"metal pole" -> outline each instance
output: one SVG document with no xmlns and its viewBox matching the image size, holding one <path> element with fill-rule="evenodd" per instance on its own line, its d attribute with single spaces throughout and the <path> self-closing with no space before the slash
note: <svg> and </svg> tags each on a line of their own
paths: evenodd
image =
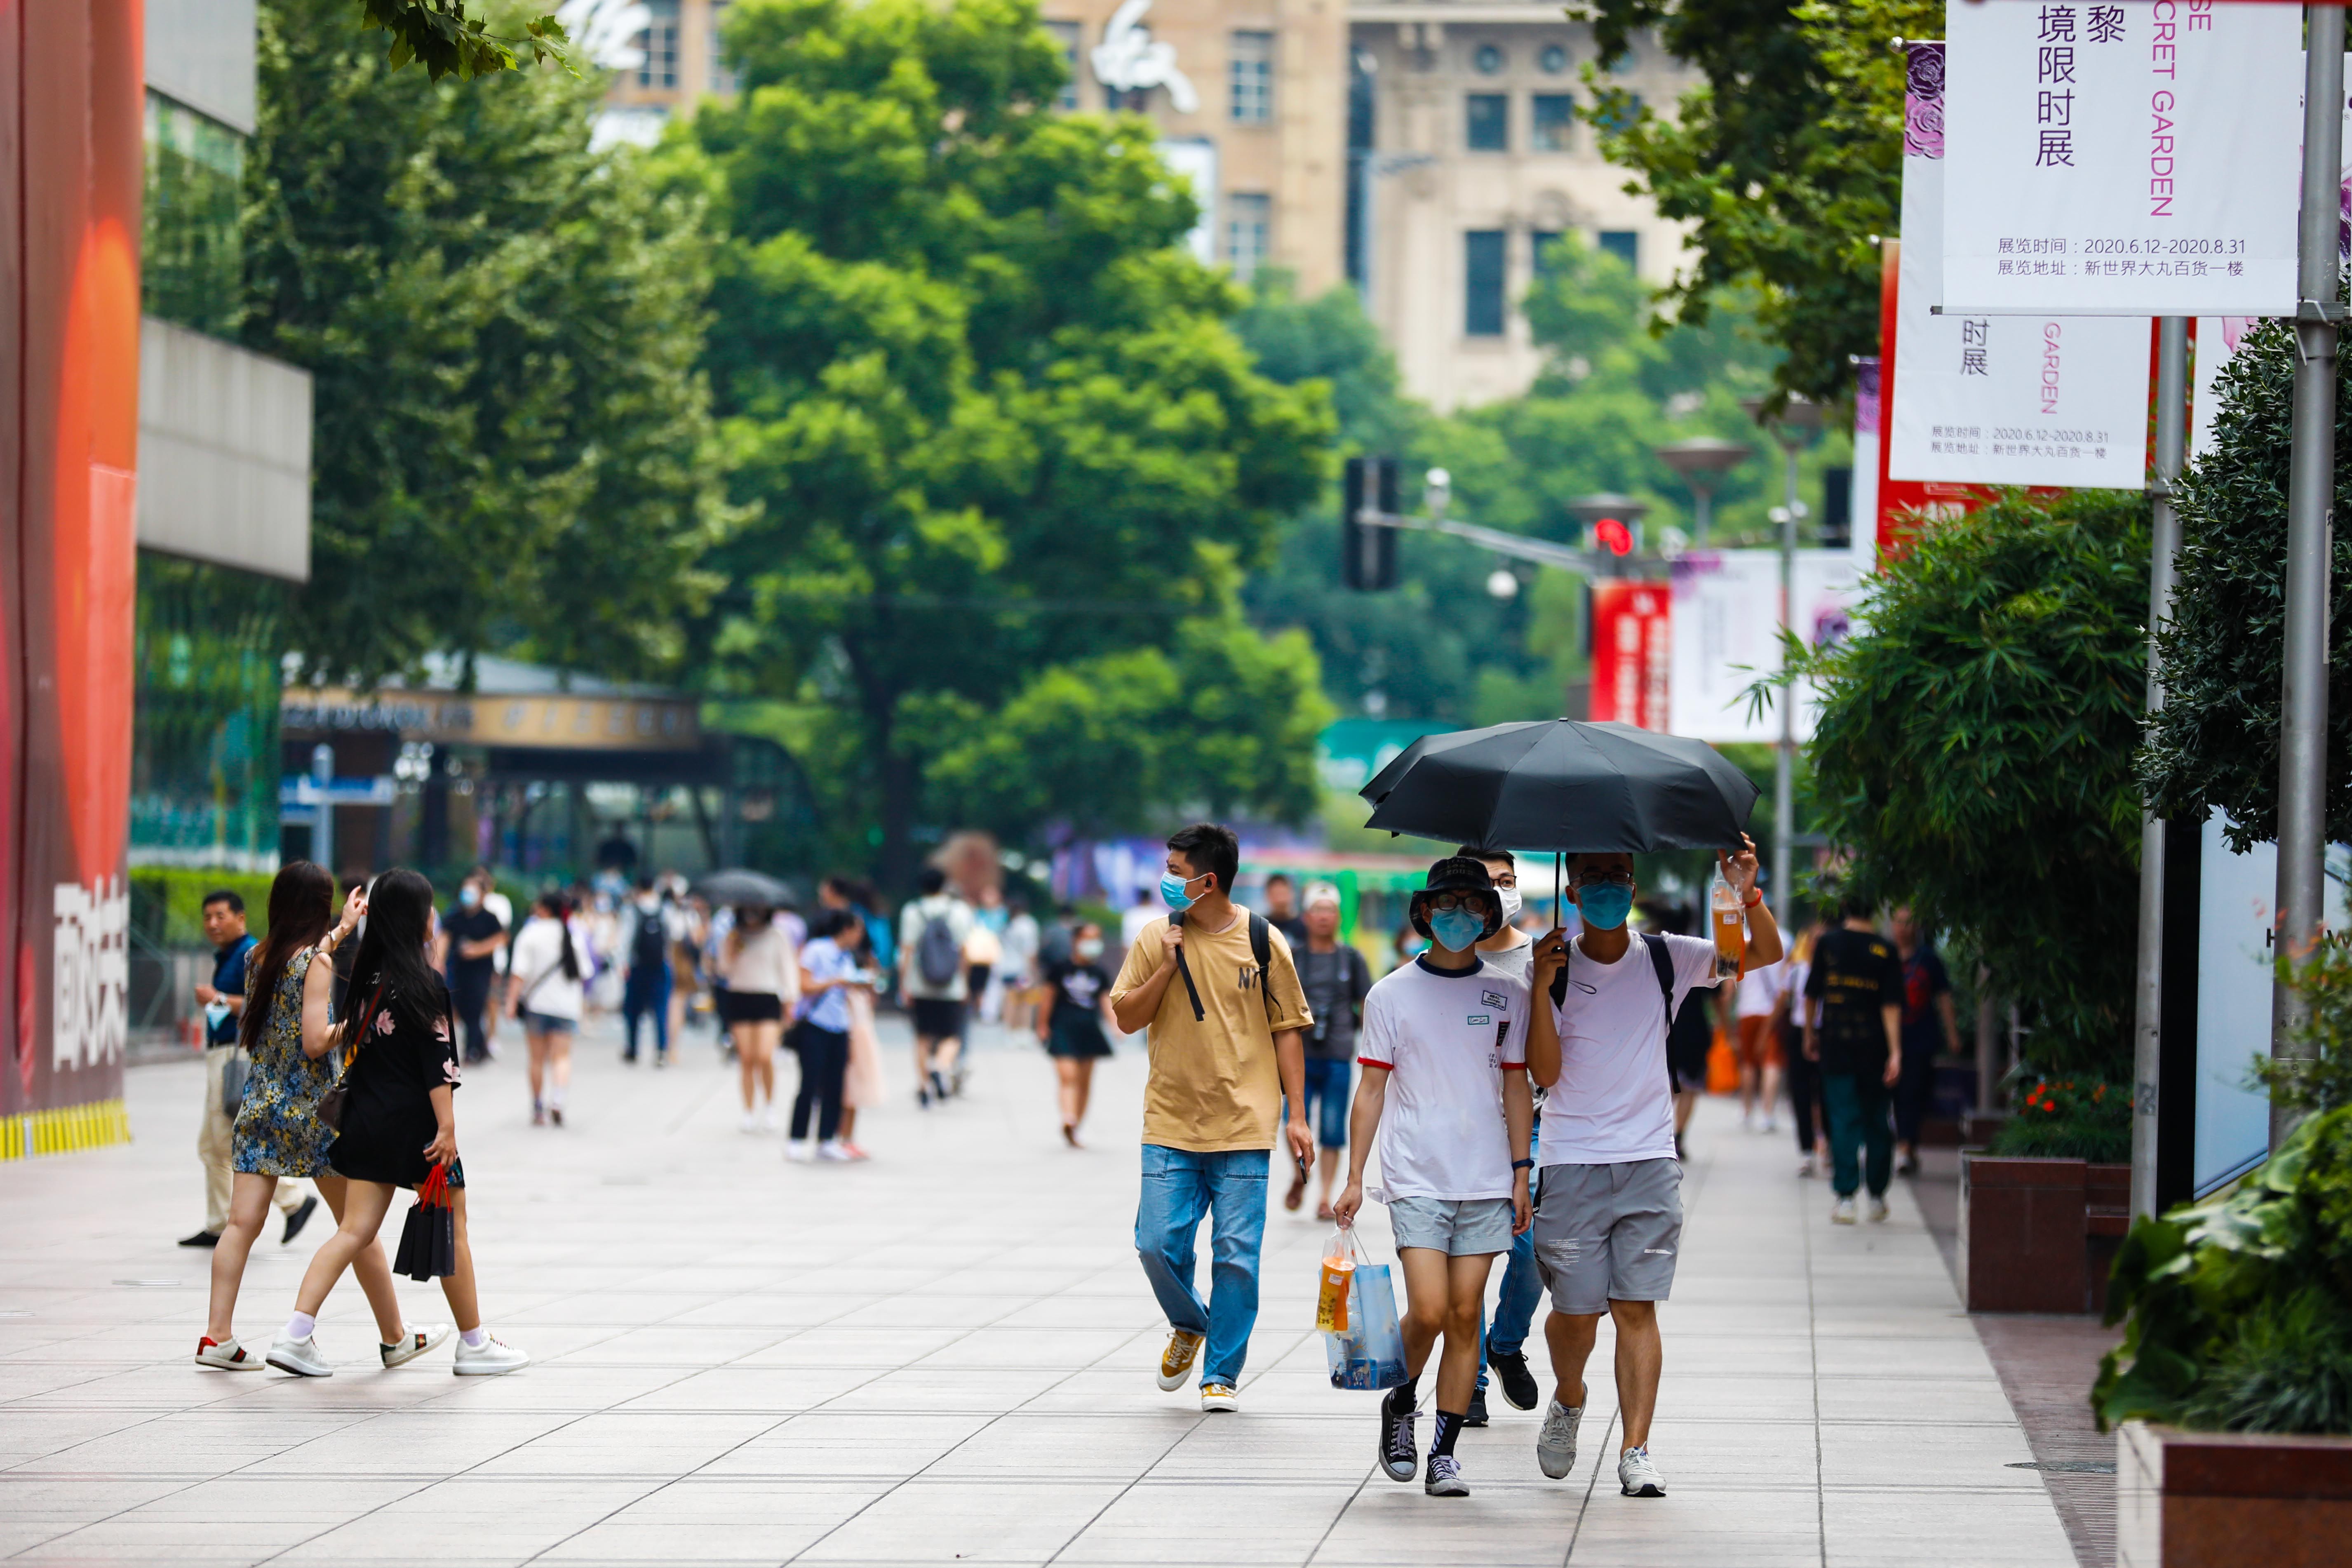
<svg viewBox="0 0 2352 1568">
<path fill-rule="evenodd" d="M 2286 546 L 2276 903 L 2280 950 L 2289 954 L 2307 952 L 2321 933 L 2324 921 L 2327 636 L 2338 326 L 2344 313 L 2340 303 L 2337 240 L 2345 20 L 2339 5 L 2315 5 L 2307 7 L 2307 47 L 2296 331 L 2299 353 L 2294 375 Z M 2306 1011 L 2286 988 L 2273 984 L 2273 1059 L 2307 1055 L 2308 1047 L 2294 1040 Z M 2274 1104 L 2271 1115 L 2271 1147 L 2279 1147 L 2297 1119 Z"/>
<path fill-rule="evenodd" d="M 1786 684 L 1780 702 L 1780 735 L 1775 757 L 1775 788 L 1773 878 L 1777 917 L 1783 930 L 1794 929 L 1793 763 L 1795 746 L 1795 708 L 1800 698 L 1792 684 Z M 1780 558 L 1780 624 L 1783 633 L 1783 676 L 1790 668 L 1791 654 L 1786 635 L 1793 629 L 1793 567 L 1797 543 L 1798 452 L 1794 444 L 1784 442 L 1785 479 Z"/>
<path fill-rule="evenodd" d="M 2157 816 L 2143 813 L 2134 1068 L 2131 1205 L 2133 1215 L 2153 1215 L 2157 1211 L 2157 1102 L 2159 1076 L 2165 874 L 2164 824 Z M 2151 717 L 2164 706 L 2164 689 L 2153 639 L 2159 624 L 2168 616 L 2180 530 L 2173 492 L 2183 465 L 2187 408 L 2187 318 L 2168 315 L 2159 321 L 2157 366 L 2155 474 L 2151 487 L 2152 520 L 2146 707 Z"/>
<path fill-rule="evenodd" d="M 1711 489 L 1704 485 L 1693 484 L 1693 489 L 1696 503 L 1694 519 L 1695 544 L 1704 545 L 1708 537 L 1711 527 Z"/>
</svg>

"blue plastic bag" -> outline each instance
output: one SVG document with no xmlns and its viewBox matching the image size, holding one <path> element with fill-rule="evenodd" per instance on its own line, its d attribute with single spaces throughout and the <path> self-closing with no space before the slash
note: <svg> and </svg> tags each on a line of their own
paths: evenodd
<svg viewBox="0 0 2352 1568">
<path fill-rule="evenodd" d="M 1403 1344 L 1391 1270 L 1388 1265 L 1359 1264 L 1353 1270 L 1349 1306 L 1349 1329 L 1344 1332 L 1325 1334 L 1331 1384 L 1337 1389 L 1386 1390 L 1407 1382 Z"/>
</svg>

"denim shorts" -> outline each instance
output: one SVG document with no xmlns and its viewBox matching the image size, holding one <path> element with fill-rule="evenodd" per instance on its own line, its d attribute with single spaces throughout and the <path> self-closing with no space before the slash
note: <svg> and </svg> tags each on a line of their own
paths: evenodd
<svg viewBox="0 0 2352 1568">
<path fill-rule="evenodd" d="M 1477 1256 L 1509 1252 L 1513 1245 L 1514 1202 L 1507 1197 L 1453 1200 L 1425 1197 L 1397 1197 L 1387 1204 L 1396 1248 L 1418 1247 L 1444 1252 L 1449 1256 Z"/>
<path fill-rule="evenodd" d="M 528 1030 L 541 1034 L 575 1034 L 579 1024 L 577 1019 L 525 1010 L 521 1020 Z"/>
</svg>

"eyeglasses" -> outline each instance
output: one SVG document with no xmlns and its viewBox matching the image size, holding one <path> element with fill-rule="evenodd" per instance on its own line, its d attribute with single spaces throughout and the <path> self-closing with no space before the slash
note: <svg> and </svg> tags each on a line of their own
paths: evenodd
<svg viewBox="0 0 2352 1568">
<path fill-rule="evenodd" d="M 1580 872 L 1572 884 L 1580 889 L 1612 886 L 1630 889 L 1634 885 L 1634 877 L 1630 871 Z"/>
<path fill-rule="evenodd" d="M 1506 871 L 1493 876 L 1494 884 L 1498 889 L 1516 889 L 1518 885 L 1518 879 L 1514 872 Z"/>
<path fill-rule="evenodd" d="M 1471 900 L 1482 899 L 1484 895 L 1473 894 L 1464 895 L 1448 891 L 1430 896 L 1430 907 L 1436 910 L 1448 912 L 1469 907 L 1475 912 L 1485 913 L 1484 904 L 1472 905 Z"/>
</svg>

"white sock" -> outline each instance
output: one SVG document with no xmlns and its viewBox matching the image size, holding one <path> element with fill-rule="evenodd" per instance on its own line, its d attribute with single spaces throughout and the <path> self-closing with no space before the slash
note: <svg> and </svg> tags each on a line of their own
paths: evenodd
<svg viewBox="0 0 2352 1568">
<path fill-rule="evenodd" d="M 461 1340 L 467 1348 L 478 1349 L 487 1342 L 488 1336 L 485 1329 L 478 1325 L 475 1329 L 462 1331 L 460 1335 Z"/>
<path fill-rule="evenodd" d="M 300 1341 L 310 1339 L 315 1328 L 316 1321 L 315 1316 L 297 1310 L 289 1319 L 285 1332 L 285 1337 L 291 1340 Z"/>
</svg>

